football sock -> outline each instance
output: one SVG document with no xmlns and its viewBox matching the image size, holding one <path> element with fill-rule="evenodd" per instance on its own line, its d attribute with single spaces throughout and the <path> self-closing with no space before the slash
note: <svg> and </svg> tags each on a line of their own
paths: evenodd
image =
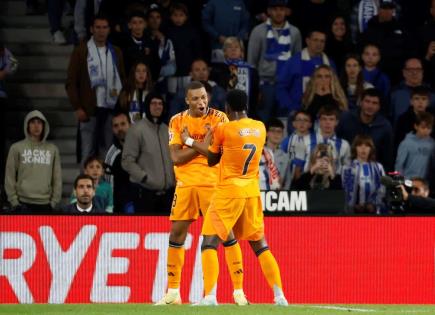
<svg viewBox="0 0 435 315">
<path fill-rule="evenodd" d="M 215 294 L 216 288 L 219 272 L 219 265 L 217 252 L 215 248 L 206 248 L 201 252 L 202 260 L 203 277 L 204 283 L 204 296 L 209 295 Z"/>
<path fill-rule="evenodd" d="M 184 263 L 185 250 L 182 244 L 178 244 L 173 242 L 169 242 L 168 254 L 167 263 L 168 287 L 170 289 L 178 289 L 180 286 L 181 278 L 181 274 Z"/>
<path fill-rule="evenodd" d="M 265 247 L 256 252 L 262 271 L 270 287 L 275 290 L 275 286 L 282 290 L 282 285 L 279 267 L 273 255 L 270 251 L 268 247 Z"/>
<path fill-rule="evenodd" d="M 243 267 L 242 254 L 240 246 L 238 242 L 234 238 L 234 240 L 224 243 L 225 257 L 228 268 L 231 278 L 233 285 L 234 290 L 243 289 L 243 277 L 244 279 L 243 271 Z"/>
</svg>

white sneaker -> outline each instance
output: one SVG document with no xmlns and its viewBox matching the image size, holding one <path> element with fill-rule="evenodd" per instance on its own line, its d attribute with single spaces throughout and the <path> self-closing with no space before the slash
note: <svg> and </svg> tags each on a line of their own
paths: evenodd
<svg viewBox="0 0 435 315">
<path fill-rule="evenodd" d="M 288 306 L 288 303 L 284 295 L 279 296 L 274 298 L 275 305 L 280 306 Z"/>
<path fill-rule="evenodd" d="M 57 30 L 53 35 L 53 42 L 58 45 L 62 45 L 66 44 L 66 40 L 63 34 L 60 30 Z"/>
<path fill-rule="evenodd" d="M 241 306 L 249 305 L 249 303 L 243 291 L 244 290 L 235 290 L 233 293 L 233 295 L 234 301 L 236 305 Z"/>
<path fill-rule="evenodd" d="M 206 295 L 201 301 L 193 305 L 196 306 L 218 306 L 218 303 L 215 295 Z"/>
<path fill-rule="evenodd" d="M 158 306 L 163 305 L 178 305 L 182 304 L 180 293 L 175 291 L 168 291 L 163 298 L 154 304 L 154 305 Z"/>
</svg>

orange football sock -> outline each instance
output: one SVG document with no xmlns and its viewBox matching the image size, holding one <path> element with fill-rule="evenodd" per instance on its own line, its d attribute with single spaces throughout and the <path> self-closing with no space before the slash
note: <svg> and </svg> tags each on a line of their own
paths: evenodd
<svg viewBox="0 0 435 315">
<path fill-rule="evenodd" d="M 184 263 L 185 250 L 184 247 L 179 245 L 175 247 L 170 244 L 168 250 L 167 266 L 168 284 L 168 288 L 173 289 L 178 289 L 180 286 L 181 278 L 181 274 Z"/>
<path fill-rule="evenodd" d="M 282 289 L 282 285 L 279 267 L 273 255 L 268 248 L 258 255 L 258 259 L 263 273 L 269 285 L 273 290 L 276 285 L 280 289 Z"/>
<path fill-rule="evenodd" d="M 225 255 L 226 261 L 231 278 L 233 285 L 234 290 L 243 289 L 243 278 L 244 280 L 243 267 L 242 254 L 240 246 L 236 239 L 229 242 L 224 243 Z"/>
<path fill-rule="evenodd" d="M 202 251 L 202 267 L 203 271 L 204 289 L 204 295 L 216 294 L 216 288 L 219 272 L 219 265 L 217 251 L 214 249 L 209 248 Z"/>
</svg>

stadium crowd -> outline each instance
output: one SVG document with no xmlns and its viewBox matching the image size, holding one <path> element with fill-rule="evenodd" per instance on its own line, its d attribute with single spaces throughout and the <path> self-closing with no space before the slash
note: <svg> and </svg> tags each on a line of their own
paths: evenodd
<svg viewBox="0 0 435 315">
<path fill-rule="evenodd" d="M 386 192 L 380 177 L 395 170 L 427 187 L 435 187 L 435 134 L 433 130 L 435 105 L 435 1 L 408 2 L 396 0 L 313 0 L 223 1 L 161 0 L 154 3 L 149 1 L 81 0 L 72 1 L 74 12 L 74 36 L 66 40 L 59 23 L 65 2 L 47 0 L 52 35 L 54 44 L 64 44 L 69 40 L 76 44 L 69 61 L 66 89 L 68 97 L 78 120 L 78 157 L 83 173 L 75 181 L 69 205 L 64 210 L 70 213 L 132 213 L 168 215 L 175 190 L 174 159 L 168 147 L 170 139 L 168 126 L 171 116 L 187 109 L 185 88 L 192 81 L 200 81 L 207 91 L 209 106 L 225 112 L 226 92 L 236 89 L 244 91 L 248 97 L 248 115 L 266 124 L 267 138 L 260 164 L 260 189 L 268 190 L 344 189 L 349 213 L 390 214 L 385 201 Z M 60 208 L 62 185 L 59 148 L 46 142 L 50 123 L 38 110 L 28 113 L 24 123 L 25 139 L 12 145 L 1 168 L 5 170 L 5 190 L 10 207 L 20 213 L 43 213 Z M 0 104 L 7 96 L 3 82 L 15 69 L 16 61 L 8 48 L 0 45 Z M 29 14 L 38 14 L 38 1 L 28 1 Z M 1 146 L 5 146 L 4 131 Z"/>
</svg>

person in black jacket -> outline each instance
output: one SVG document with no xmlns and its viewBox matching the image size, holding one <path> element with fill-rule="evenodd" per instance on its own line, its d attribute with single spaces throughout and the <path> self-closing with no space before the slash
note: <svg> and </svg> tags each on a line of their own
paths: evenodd
<svg viewBox="0 0 435 315">
<path fill-rule="evenodd" d="M 105 210 L 97 208 L 93 203 L 93 199 L 95 195 L 95 190 L 94 181 L 91 176 L 82 174 L 77 177 L 74 182 L 74 191 L 77 198 L 77 202 L 72 204 L 67 205 L 64 209 L 64 212 L 71 214 L 106 214 Z"/>
<path fill-rule="evenodd" d="M 411 193 L 408 193 L 404 186 L 402 184 L 400 187 L 402 191 L 403 198 L 407 203 L 406 205 L 407 213 L 418 214 L 431 214 L 435 213 L 435 199 L 429 198 L 429 186 L 426 180 L 422 178 L 414 177 L 412 181 L 413 188 Z"/>
</svg>

